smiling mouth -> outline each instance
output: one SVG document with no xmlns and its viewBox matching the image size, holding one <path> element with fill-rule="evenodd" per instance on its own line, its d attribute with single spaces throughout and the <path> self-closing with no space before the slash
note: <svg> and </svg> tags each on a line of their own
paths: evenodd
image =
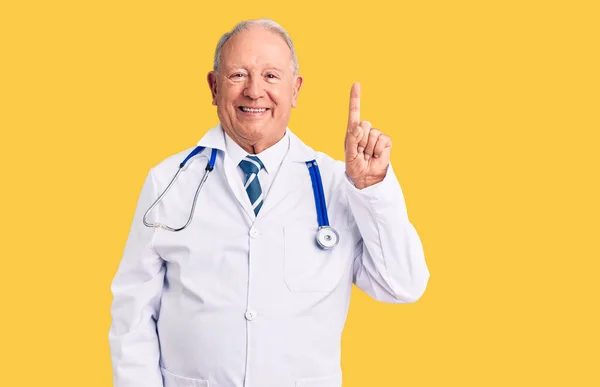
<svg viewBox="0 0 600 387">
<path fill-rule="evenodd" d="M 241 106 L 239 106 L 238 109 L 246 113 L 262 113 L 270 109 L 268 108 L 253 108 Z"/>
</svg>

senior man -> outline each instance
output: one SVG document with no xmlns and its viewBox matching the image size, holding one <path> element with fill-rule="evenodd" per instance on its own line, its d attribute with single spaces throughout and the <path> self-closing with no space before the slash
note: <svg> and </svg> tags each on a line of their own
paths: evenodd
<svg viewBox="0 0 600 387">
<path fill-rule="evenodd" d="M 168 192 L 144 219 L 145 213 L 170 183 L 171 178 L 190 149 L 170 157 L 151 169 L 142 189 L 123 256 L 112 285 L 112 322 L 109 334 L 115 387 L 341 387 L 340 345 L 353 283 L 376 300 L 392 303 L 410 303 L 420 298 L 430 278 L 419 237 L 408 219 L 401 189 L 390 165 L 391 139 L 360 118 L 360 85 L 352 85 L 345 142 L 345 162 L 336 161 L 302 143 L 287 126 L 303 83 L 292 41 L 284 29 L 269 19 L 242 22 L 220 39 L 215 54 L 214 67 L 207 79 L 220 122 L 199 140 L 203 156 L 187 166 Z M 215 165 L 192 207 L 193 193 L 214 149 Z M 179 224 L 187 219 L 191 207 L 194 215 L 188 227 L 175 231 L 147 224 Z M 318 230 L 330 230 L 323 237 Z"/>
</svg>

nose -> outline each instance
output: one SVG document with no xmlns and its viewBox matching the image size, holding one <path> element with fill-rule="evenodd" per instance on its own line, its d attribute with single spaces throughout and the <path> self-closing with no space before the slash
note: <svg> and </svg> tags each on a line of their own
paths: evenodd
<svg viewBox="0 0 600 387">
<path fill-rule="evenodd" d="M 256 76 L 249 76 L 244 91 L 244 96 L 245 96 L 251 99 L 259 99 L 264 95 L 264 91 L 261 78 Z"/>
</svg>

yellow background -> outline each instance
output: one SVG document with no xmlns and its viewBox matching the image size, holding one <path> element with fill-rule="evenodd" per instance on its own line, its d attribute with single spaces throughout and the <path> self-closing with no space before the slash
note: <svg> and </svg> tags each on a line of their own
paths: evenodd
<svg viewBox="0 0 600 387">
<path fill-rule="evenodd" d="M 455 386 L 600 386 L 599 290 L 599 154 L 600 107 L 598 2 L 588 1 L 404 1 L 400 2 L 218 1 L 207 2 L 105 1 L 4 1 L 0 7 L 0 91 L 2 244 L 0 328 L 0 386 L 112 386 L 108 343 L 110 283 L 119 263 L 140 189 L 149 167 L 194 144 L 217 119 L 205 79 L 218 37 L 240 20 L 266 16 L 281 22 L 295 41 L 305 82 L 290 127 L 311 146 L 342 160 L 349 90 L 353 80 L 362 83 L 362 117 L 393 137 L 392 161 L 403 187 L 410 217 L 422 238 L 431 275 L 429 287 L 419 303 L 401 306 L 378 303 L 355 290 L 343 340 L 344 387 Z"/>
</svg>

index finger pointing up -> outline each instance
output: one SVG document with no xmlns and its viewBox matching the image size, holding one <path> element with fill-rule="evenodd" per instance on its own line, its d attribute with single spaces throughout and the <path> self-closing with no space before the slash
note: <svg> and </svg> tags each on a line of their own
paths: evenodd
<svg viewBox="0 0 600 387">
<path fill-rule="evenodd" d="M 352 86 L 350 94 L 349 112 L 348 125 L 348 129 L 351 130 L 360 124 L 360 83 L 356 82 Z"/>
</svg>

